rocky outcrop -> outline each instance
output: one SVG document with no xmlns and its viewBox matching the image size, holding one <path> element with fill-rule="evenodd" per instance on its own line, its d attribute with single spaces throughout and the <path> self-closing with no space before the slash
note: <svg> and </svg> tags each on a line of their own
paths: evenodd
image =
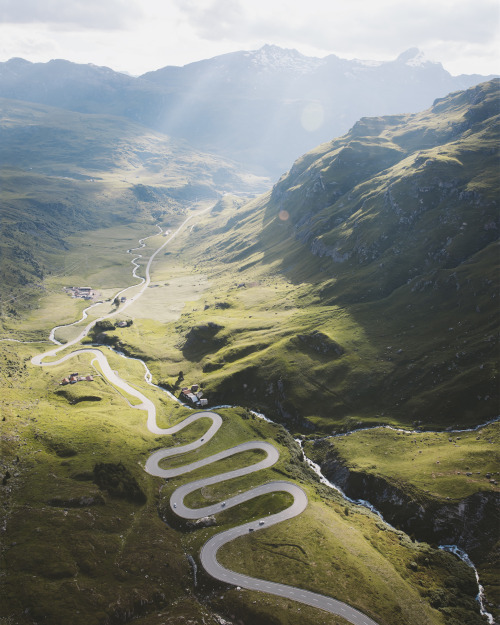
<svg viewBox="0 0 500 625">
<path fill-rule="evenodd" d="M 377 475 L 351 470 L 335 453 L 329 452 L 321 465 L 322 472 L 329 480 L 341 488 L 349 498 L 367 500 L 376 507 L 387 521 L 419 540 L 439 544 L 454 544 L 467 552 L 473 561 L 480 563 L 498 540 L 498 530 L 500 518 L 500 497 L 498 493 L 490 492 L 478 492 L 460 501 L 443 501 L 428 496 L 424 493 L 405 484 L 399 486 Z"/>
<path fill-rule="evenodd" d="M 217 525 L 217 521 L 213 515 L 200 518 L 193 521 L 187 522 L 187 526 L 194 529 L 201 528 L 211 527 Z"/>
<path fill-rule="evenodd" d="M 334 262 L 338 263 L 342 263 L 349 259 L 350 255 L 348 252 L 341 253 L 338 247 L 330 247 L 324 244 L 319 237 L 315 237 L 312 242 L 310 248 L 312 254 L 316 256 L 322 257 L 326 256 L 331 258 Z"/>
</svg>

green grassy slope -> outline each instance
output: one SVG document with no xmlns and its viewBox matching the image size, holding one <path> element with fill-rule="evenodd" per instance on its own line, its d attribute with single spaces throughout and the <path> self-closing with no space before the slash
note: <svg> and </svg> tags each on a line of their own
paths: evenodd
<svg viewBox="0 0 500 625">
<path fill-rule="evenodd" d="M 492 414 L 496 360 L 493 331 L 496 311 L 493 289 L 492 227 L 477 226 L 493 207 L 489 145 L 483 167 L 471 181 L 465 176 L 436 207 L 424 203 L 430 224 L 426 234 L 446 235 L 447 211 L 456 210 L 465 259 L 460 262 L 434 254 L 413 278 L 397 271 L 409 248 L 415 262 L 428 250 L 417 215 L 403 246 L 401 221 L 383 181 L 392 180 L 392 189 L 420 173 L 416 162 L 399 178 L 397 168 L 428 140 L 425 122 L 416 117 L 362 121 L 364 144 L 379 143 L 377 131 L 389 135 L 391 149 L 367 151 L 366 176 L 338 173 L 343 195 L 321 201 L 326 170 L 306 194 L 296 177 L 319 165 L 316 154 L 308 155 L 270 193 L 249 204 L 229 196 L 174 241 L 153 265 L 152 292 L 165 309 L 175 301 L 175 310 L 140 309 L 132 326 L 108 331 L 109 340 L 147 359 L 156 381 L 173 386 L 183 370 L 186 383 L 201 382 L 212 404 L 219 401 L 258 408 L 284 421 L 291 430 L 328 431 L 381 422 L 405 424 L 415 421 L 432 428 L 483 420 Z M 36 620 L 51 624 L 120 622 L 133 618 L 138 623 L 217 622 L 215 614 L 254 625 L 341 625 L 342 621 L 287 602 L 217 585 L 203 577 L 195 588 L 185 554 L 195 555 L 214 531 L 284 504 L 270 498 L 219 515 L 218 528 L 191 528 L 169 513 L 168 496 L 177 485 L 201 475 L 181 477 L 166 484 L 145 474 L 139 466 L 154 448 L 194 440 L 201 432 L 194 428 L 165 441 L 147 433 L 143 416 L 102 380 L 68 389 L 58 386 L 66 367 L 44 370 L 29 366 L 34 346 L 0 342 L 2 387 L 2 512 L 7 520 L 2 541 L 2 597 L 0 617 L 24 625 Z M 283 456 L 278 465 L 260 475 L 193 493 L 193 503 L 215 501 L 263 479 L 296 479 L 307 491 L 312 505 L 301 518 L 227 546 L 221 556 L 228 566 L 334 595 L 367 611 L 382 624 L 479 625 L 474 572 L 451 555 L 387 528 L 377 517 L 350 505 L 320 485 L 301 460 L 297 447 L 281 427 L 253 418 L 245 409 L 225 409 L 223 430 L 198 455 L 254 438 L 276 441 Z M 101 173 L 102 181 L 77 180 L 87 200 L 86 185 L 99 185 L 99 206 L 127 208 L 130 221 L 98 221 L 99 229 L 64 238 L 64 264 L 56 245 L 43 244 L 63 274 L 46 277 L 43 284 L 59 288 L 68 275 L 111 288 L 130 275 L 128 250 L 136 227 L 140 236 L 151 233 L 154 216 L 164 227 L 173 223 L 184 206 L 173 203 L 164 214 L 157 177 L 139 178 L 139 190 L 119 169 Z M 474 162 L 490 132 L 493 87 L 484 87 L 451 97 L 421 116 L 444 126 L 449 116 L 454 125 L 454 154 Z M 36 313 L 23 313 L 16 328 L 46 336 L 55 318 L 77 319 L 78 303 L 48 288 Z M 382 219 L 392 238 L 382 258 L 361 260 L 371 225 Z M 337 239 L 325 240 L 342 214 L 354 252 L 343 261 L 320 250 L 335 248 Z M 76 182 L 23 170 L 21 164 L 4 179 L 28 175 L 44 193 L 44 184 L 71 185 L 70 197 L 78 197 Z M 123 377 L 145 390 L 142 366 L 115 356 L 112 365 Z M 147 386 L 160 407 L 160 424 L 174 424 L 185 412 Z M 330 225 L 326 216 L 356 196 L 367 202 L 358 207 L 360 226 L 341 212 Z M 391 466 L 386 440 L 370 449 L 371 456 L 389 475 Z M 378 285 L 372 270 L 383 262 L 392 270 Z M 484 444 L 472 438 L 469 449 L 487 457 Z M 426 445 L 417 482 L 430 468 Z M 462 496 L 462 475 L 446 486 Z M 480 195 L 458 196 L 486 180 Z M 463 460 L 450 454 L 448 473 Z M 472 149 L 468 142 L 476 131 L 484 133 Z M 85 264 L 86 247 L 99 262 Z M 476 220 L 462 218 L 464 210 L 475 210 Z M 91 364 L 81 356 L 77 368 L 85 371 Z M 436 449 L 443 453 L 442 435 L 435 435 Z M 492 576 L 492 566 L 483 563 L 481 574 Z M 402 460 L 397 465 L 398 474 L 410 471 Z M 371 195 L 379 213 L 369 213 Z M 51 221 L 50 235 L 64 217 Z M 17 198 L 24 183 L 12 186 Z M 313 246 L 324 235 L 323 248 Z M 376 171 L 379 157 L 385 172 Z M 354 250 L 358 235 L 364 244 Z"/>
<path fill-rule="evenodd" d="M 341 487 L 350 497 L 370 500 L 391 524 L 402 529 L 419 540 L 442 544 L 457 544 L 466 551 L 478 569 L 481 581 L 486 593 L 488 611 L 498 618 L 499 574 L 499 555 L 498 528 L 500 505 L 498 480 L 500 466 L 498 449 L 500 424 L 496 421 L 474 431 L 431 433 L 407 432 L 384 428 L 357 431 L 345 436 L 321 438 L 304 442 L 306 454 L 321 466 L 324 474 Z"/>
<path fill-rule="evenodd" d="M 194 149 L 182 140 L 177 140 L 121 117 L 106 115 L 77 113 L 53 107 L 0 98 L 0 164 L 82 180 L 97 179 L 108 172 L 114 172 L 127 179 L 131 186 L 154 182 L 158 187 L 157 194 L 176 191 L 179 196 L 194 196 L 198 184 L 198 196 L 216 196 L 215 190 L 221 191 L 234 190 L 255 192 L 255 185 L 263 187 L 264 180 L 250 175 L 231 161 Z M 139 188 L 135 194 L 143 197 L 144 201 L 152 201 L 152 197 Z"/>
<path fill-rule="evenodd" d="M 498 80 L 438 101 L 421 114 L 361 120 L 348 134 L 303 156 L 269 193 L 243 206 L 227 198 L 163 259 L 164 264 L 182 262 L 186 270 L 206 274 L 213 285 L 210 297 L 164 329 L 176 337 L 165 345 L 164 360 L 156 365 L 158 378 L 168 380 L 180 368 L 203 380 L 216 401 L 236 401 L 265 410 L 296 429 L 330 431 L 371 423 L 398 423 L 435 428 L 483 422 L 497 416 L 497 275 L 498 200 Z"/>
<path fill-rule="evenodd" d="M 141 623 L 177 623 L 190 620 L 215 625 L 217 613 L 230 622 L 242 621 L 255 625 L 343 625 L 343 620 L 291 602 L 218 585 L 204 575 L 198 561 L 199 547 L 216 532 L 275 511 L 290 503 L 285 496 L 270 495 L 218 515 L 215 527 L 195 526 L 174 516 L 168 504 L 171 493 L 179 484 L 255 461 L 248 453 L 165 482 L 147 475 L 141 467 L 153 449 L 185 444 L 201 436 L 208 423 L 200 422 L 172 437 L 157 437 L 146 431 L 144 414 L 129 407 L 120 395 L 94 371 L 95 381 L 62 388 L 58 383 L 68 370 L 67 364 L 44 370 L 28 364 L 36 346 L 0 343 L 3 405 L 0 505 L 3 519 L 0 559 L 3 572 L 0 618 L 22 625 L 36 621 L 54 625 L 67 622 L 97 625 L 130 620 Z M 402 533 L 386 527 L 375 515 L 344 502 L 339 495 L 318 484 L 317 478 L 303 463 L 298 446 L 282 427 L 257 418 L 242 409 L 220 410 L 224 422 L 220 431 L 206 446 L 168 464 L 173 466 L 204 457 L 246 440 L 268 440 L 280 448 L 280 461 L 270 469 L 191 494 L 189 503 L 196 506 L 222 500 L 241 490 L 276 478 L 297 480 L 307 492 L 311 505 L 303 516 L 225 547 L 222 557 L 227 566 L 272 579 L 327 593 L 358 606 L 384 625 L 448 625 L 458 622 L 480 625 L 475 597 L 476 587 L 472 571 L 450 555 L 426 544 L 413 543 Z M 160 426 L 174 424 L 185 416 L 187 411 L 144 383 L 142 366 L 106 352 L 114 369 L 157 402 Z M 70 366 L 85 374 L 92 370 L 89 356 L 81 355 Z M 186 555 L 198 562 L 198 581 L 195 587 Z"/>
<path fill-rule="evenodd" d="M 197 152 L 185 144 L 118 117 L 80 114 L 45 106 L 0 99 L 0 256 L 2 316 L 17 315 L 24 304 L 28 304 L 45 289 L 44 278 L 54 274 L 69 248 L 68 237 L 86 231 L 130 223 L 141 223 L 153 230 L 152 225 L 158 218 L 171 219 L 181 216 L 189 203 L 216 198 L 218 193 L 236 188 L 244 193 L 262 186 L 262 181 L 241 171 L 234 165 L 214 156 Z M 70 249 L 78 247 L 74 238 Z"/>
<path fill-rule="evenodd" d="M 452 434 L 447 432 L 439 433 L 397 432 L 383 428 L 354 432 L 348 435 L 334 438 L 321 439 L 306 445 L 308 456 L 321 463 L 331 446 L 335 453 L 344 458 L 349 466 L 363 472 L 371 471 L 390 480 L 396 474 L 412 488 L 420 489 L 441 500 L 453 500 L 458 501 L 477 492 L 499 492 L 496 475 L 499 463 L 498 440 L 500 428 L 498 422 L 486 426 L 477 431 L 468 431 Z M 455 479 L 457 475 L 462 476 L 460 480 Z"/>
</svg>

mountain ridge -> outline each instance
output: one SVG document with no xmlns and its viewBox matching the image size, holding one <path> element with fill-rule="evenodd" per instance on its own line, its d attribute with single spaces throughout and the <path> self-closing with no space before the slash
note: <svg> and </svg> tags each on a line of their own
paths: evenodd
<svg viewBox="0 0 500 625">
<path fill-rule="evenodd" d="M 239 400 L 303 431 L 341 431 L 356 424 L 397 423 L 409 426 L 420 423 L 431 429 L 477 425 L 496 416 L 498 370 L 495 328 L 498 310 L 496 297 L 498 246 L 499 79 L 438 100 L 431 109 L 412 115 L 361 120 L 348 134 L 322 145 L 299 159 L 268 193 L 244 205 L 221 203 L 201 225 L 204 239 L 193 243 L 186 255 L 198 269 L 220 282 L 216 297 L 227 304 L 225 311 L 217 305 L 187 316 L 174 330 L 177 345 L 183 345 L 184 370 L 204 381 L 209 393 L 225 404 L 239 388 Z M 193 349 L 187 340 L 192 326 L 199 328 L 205 343 Z M 224 280 L 223 273 L 236 278 Z"/>
<path fill-rule="evenodd" d="M 400 53 L 396 58 L 389 60 L 348 59 L 334 54 L 329 54 L 322 57 L 308 56 L 293 48 L 284 48 L 271 44 L 265 44 L 260 48 L 253 50 L 244 50 L 222 54 L 212 57 L 191 62 L 181 66 L 170 65 L 143 73 L 139 77 L 154 77 L 159 72 L 173 68 L 179 69 L 201 65 L 213 62 L 217 62 L 219 66 L 224 66 L 225 61 L 243 60 L 258 67 L 296 69 L 300 71 L 313 71 L 319 67 L 331 63 L 348 66 L 352 64 L 358 64 L 367 67 L 380 67 L 386 65 L 399 64 L 422 67 L 426 65 L 437 66 L 449 75 L 455 78 L 462 76 L 478 76 L 478 74 L 467 74 L 453 75 L 443 68 L 442 62 L 429 60 L 418 47 L 412 47 Z M 492 78 L 492 75 L 482 77 L 487 79 Z"/>
<path fill-rule="evenodd" d="M 135 77 L 93 65 L 79 65 L 62 59 L 39 64 L 14 58 L 0 65 L 0 96 L 56 106 L 86 113 L 112 114 L 122 116 L 172 136 L 183 138 L 199 149 L 211 151 L 251 166 L 255 172 L 277 177 L 289 168 L 295 159 L 318 144 L 347 131 L 359 117 L 414 112 L 429 106 L 433 100 L 455 90 L 466 88 L 486 78 L 478 76 L 452 76 L 438 63 L 422 60 L 418 49 L 410 49 L 392 61 L 374 62 L 342 59 L 332 54 L 323 58 L 308 57 L 294 50 L 284 50 L 276 46 L 264 46 L 258 50 L 233 52 L 181 66 L 169 66 Z"/>
<path fill-rule="evenodd" d="M 302 155 L 268 192 L 250 202 L 227 194 L 170 241 L 167 250 L 157 255 L 144 309 L 118 307 L 119 287 L 131 283 L 128 251 L 161 227 L 164 234 L 184 220 L 183 211 L 202 190 L 211 195 L 244 184 L 243 172 L 215 156 L 199 154 L 184 144 L 117 115 L 84 113 L 0 99 L 1 263 L 12 300 L 33 280 L 40 288 L 51 259 L 61 264 L 59 275 L 48 276 L 52 291 L 32 316 L 15 301 L 2 329 L 8 339 L 44 339 L 54 323 L 72 323 L 86 303 L 71 298 L 60 288 L 66 284 L 89 284 L 104 291 L 105 306 L 130 322 L 107 324 L 84 340 L 112 345 L 121 353 L 144 359 L 156 383 L 178 394 L 181 384 L 199 383 L 210 403 L 244 407 L 219 408 L 227 426 L 217 446 L 258 437 L 278 442 L 284 451 L 278 473 L 311 489 L 311 507 L 300 525 L 260 543 L 252 533 L 223 558 L 261 568 L 259 576 L 283 581 L 283 561 L 295 566 L 304 586 L 353 598 L 363 610 L 388 623 L 480 623 L 475 572 L 452 555 L 413 540 L 315 481 L 290 433 L 250 411 L 260 411 L 299 433 L 320 451 L 323 436 L 383 423 L 407 430 L 386 429 L 388 450 L 406 458 L 412 474 L 423 455 L 430 462 L 422 481 L 444 474 L 449 486 L 464 483 L 478 493 L 487 479 L 494 442 L 487 433 L 459 434 L 441 433 L 442 445 L 461 458 L 451 463 L 426 442 L 434 433 L 413 430 L 454 430 L 490 419 L 498 404 L 498 248 L 499 80 L 436 99 L 431 109 L 417 113 L 360 119 L 347 133 Z M 159 439 L 147 435 L 135 409 L 97 374 L 90 385 L 61 386 L 69 364 L 43 371 L 29 366 L 38 345 L 5 342 L 2 360 L 7 454 L 2 461 L 8 517 L 2 551 L 7 568 L 4 614 L 7 620 L 91 623 L 193 619 L 265 622 L 318 623 L 318 614 L 276 602 L 253 604 L 253 596 L 215 586 L 202 576 L 192 585 L 196 550 L 213 530 L 177 524 L 169 504 L 174 485 L 150 481 L 140 466 Z M 178 422 L 191 409 L 174 402 L 145 382 L 143 365 L 109 351 L 109 364 L 160 401 L 162 425 Z M 145 495 L 139 503 L 99 492 L 91 479 L 103 462 L 118 479 L 121 495 L 135 482 Z M 488 552 L 482 521 L 491 520 L 485 497 L 479 496 L 456 517 L 468 517 Z M 372 471 L 395 464 L 371 432 L 360 451 Z M 490 599 L 495 591 L 494 552 L 476 563 Z M 247 519 L 263 519 L 283 503 L 277 498 L 254 502 L 244 513 Z M 194 494 L 198 499 L 228 500 L 239 487 L 228 480 L 221 491 Z M 134 264 L 142 276 L 148 256 L 166 239 L 155 238 Z M 89 356 L 81 353 L 73 366 L 82 372 L 93 371 Z M 232 528 L 237 518 L 223 510 L 216 523 Z M 203 423 L 179 442 L 206 435 Z M 393 503 L 399 494 L 378 483 Z M 417 488 L 415 502 L 432 498 Z M 103 226 L 94 240 L 88 230 Z M 494 478 L 487 489 L 499 492 Z M 481 449 L 470 464 L 468 454 Z M 335 439 L 352 443 L 354 436 Z"/>
</svg>

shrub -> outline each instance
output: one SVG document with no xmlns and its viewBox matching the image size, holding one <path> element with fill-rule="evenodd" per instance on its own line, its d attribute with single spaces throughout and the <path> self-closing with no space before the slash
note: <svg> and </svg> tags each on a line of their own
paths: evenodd
<svg viewBox="0 0 500 625">
<path fill-rule="evenodd" d="M 107 463 L 99 463 L 95 465 L 93 473 L 94 477 L 93 481 L 103 490 L 107 491 L 109 495 L 137 503 L 146 503 L 146 496 L 135 479 L 121 462 L 117 464 Z"/>
</svg>

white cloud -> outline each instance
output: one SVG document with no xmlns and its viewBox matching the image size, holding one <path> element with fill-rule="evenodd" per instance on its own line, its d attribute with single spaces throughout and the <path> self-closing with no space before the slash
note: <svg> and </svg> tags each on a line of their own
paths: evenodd
<svg viewBox="0 0 500 625">
<path fill-rule="evenodd" d="M 475 44 L 478 54 L 474 57 L 478 65 L 476 71 L 481 72 L 489 63 L 490 71 L 498 71 L 498 55 L 492 53 L 492 45 L 498 42 L 500 12 L 496 0 L 423 0 L 380 0 L 376 2 L 364 0 L 351 0 L 346 3 L 320 0 L 254 0 L 250 2 L 226 0 L 175 0 L 185 23 L 199 40 L 207 42 L 218 41 L 235 50 L 257 47 L 265 43 L 272 43 L 286 47 L 294 47 L 306 53 L 322 56 L 331 53 L 350 58 L 385 59 L 394 58 L 405 49 L 415 46 L 430 52 L 441 50 L 444 56 L 434 60 L 461 62 L 469 67 L 465 51 Z"/>
<path fill-rule="evenodd" d="M 363 0 L 351 0 L 340 7 L 338 3 L 321 0 L 310 0 L 306 3 L 301 0 L 255 0 L 243 4 L 235 0 L 176 0 L 176 4 L 186 20 L 201 38 L 214 39 L 221 37 L 229 40 L 238 41 L 266 37 L 271 37 L 274 41 L 287 39 L 330 49 L 347 45 L 354 47 L 360 43 L 359 37 L 367 38 L 377 46 L 393 42 L 430 40 L 436 38 L 454 41 L 490 41 L 498 32 L 499 9 L 496 0 L 477 0 L 473 3 L 468 0 L 410 0 L 381 0 L 374 2 Z"/>
<path fill-rule="evenodd" d="M 29 24 L 33 23 L 71 26 L 74 29 L 94 29 L 103 30 L 121 28 L 132 19 L 141 15 L 140 4 L 123 0 L 42 0 L 0 0 L 0 23 L 5 24 Z"/>
<path fill-rule="evenodd" d="M 243 22 L 245 18 L 245 13 L 240 3 L 236 0 L 211 0 L 209 3 L 197 0 L 176 0 L 176 4 L 183 16 L 185 21 L 203 38 L 209 40 L 220 40 L 218 39 L 233 40 L 237 34 L 237 28 L 234 27 Z"/>
<path fill-rule="evenodd" d="M 61 51 L 56 41 L 47 34 L 42 34 L 38 28 L 33 32 L 31 28 L 27 28 L 22 32 L 18 29 L 7 26 L 2 26 L 0 30 L 0 58 L 7 59 L 13 56 L 37 60 L 41 58 L 47 60 L 61 56 Z"/>
<path fill-rule="evenodd" d="M 346 2 L 318 0 L 226 0 L 43 0 L 0 0 L 0 51 L 4 60 L 13 56 L 25 56 L 30 60 L 48 60 L 47 56 L 56 52 L 61 57 L 80 62 L 90 62 L 136 73 L 140 73 L 170 64 L 180 65 L 231 51 L 257 48 L 266 43 L 297 49 L 306 54 L 320 56 L 332 53 L 342 57 L 381 60 L 392 59 L 406 49 L 416 46 L 454 73 L 496 73 L 500 71 L 498 54 L 494 47 L 498 44 L 499 10 L 495 0 L 356 0 Z"/>
</svg>

